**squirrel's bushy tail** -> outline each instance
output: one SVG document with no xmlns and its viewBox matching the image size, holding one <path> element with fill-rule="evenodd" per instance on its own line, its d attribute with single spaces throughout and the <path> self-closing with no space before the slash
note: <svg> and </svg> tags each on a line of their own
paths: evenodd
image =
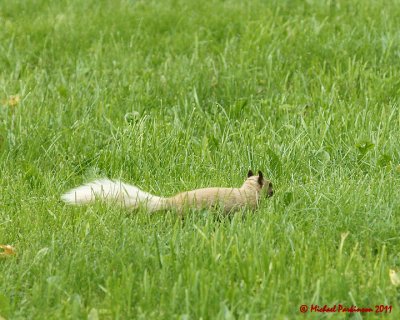
<svg viewBox="0 0 400 320">
<path fill-rule="evenodd" d="M 75 205 L 91 203 L 98 199 L 105 201 L 116 202 L 129 207 L 136 208 L 143 205 L 150 212 L 151 212 L 163 209 L 165 205 L 165 198 L 159 197 L 143 191 L 132 185 L 126 184 L 120 181 L 114 181 L 107 179 L 100 179 L 102 180 L 97 180 L 78 187 L 71 190 L 62 195 L 61 198 L 64 202 Z"/>
</svg>

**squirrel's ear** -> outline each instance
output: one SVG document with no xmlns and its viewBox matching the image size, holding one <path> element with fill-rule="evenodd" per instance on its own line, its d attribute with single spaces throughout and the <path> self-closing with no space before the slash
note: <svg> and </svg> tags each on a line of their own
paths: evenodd
<svg viewBox="0 0 400 320">
<path fill-rule="evenodd" d="M 258 171 L 258 182 L 261 187 L 263 184 L 263 175 L 261 171 Z"/>
<path fill-rule="evenodd" d="M 251 171 L 253 170 L 249 170 L 247 176 L 248 177 L 254 176 L 253 172 Z"/>
</svg>

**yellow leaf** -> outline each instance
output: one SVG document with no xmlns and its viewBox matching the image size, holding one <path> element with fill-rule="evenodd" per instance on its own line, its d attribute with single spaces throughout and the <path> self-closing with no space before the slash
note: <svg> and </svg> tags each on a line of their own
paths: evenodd
<svg viewBox="0 0 400 320">
<path fill-rule="evenodd" d="M 400 284 L 400 276 L 399 272 L 394 271 L 396 270 L 390 269 L 389 271 L 389 275 L 391 282 L 394 286 L 399 286 Z"/>
<path fill-rule="evenodd" d="M 0 249 L 2 249 L 2 251 L 0 251 L 0 257 L 4 257 L 17 254 L 16 253 L 15 250 L 15 248 L 10 245 L 0 245 Z"/>
<path fill-rule="evenodd" d="M 19 95 L 14 95 L 9 97 L 8 102 L 9 107 L 15 107 L 20 103 L 20 99 Z"/>
</svg>

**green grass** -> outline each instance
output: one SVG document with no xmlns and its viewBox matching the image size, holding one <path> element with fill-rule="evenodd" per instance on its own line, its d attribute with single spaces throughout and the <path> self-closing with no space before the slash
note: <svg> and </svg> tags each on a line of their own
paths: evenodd
<svg viewBox="0 0 400 320">
<path fill-rule="evenodd" d="M 0 244 L 12 244 L 18 255 L 0 260 L 0 316 L 7 319 L 283 319 L 325 318 L 348 319 L 350 314 L 300 314 L 299 307 L 304 304 L 360 306 L 392 305 L 393 311 L 381 318 L 395 319 L 400 317 L 400 295 L 389 279 L 389 269 L 400 267 L 400 149 L 399 145 L 400 127 L 400 9 L 398 1 L 260 1 L 77 1 L 16 0 L 0 2 Z M 99 204 L 83 207 L 70 207 L 60 202 L 60 195 L 70 188 L 97 177 L 121 178 L 157 195 L 171 195 L 179 191 L 206 186 L 240 186 L 249 168 L 260 170 L 275 183 L 275 196 L 264 202 L 259 210 L 220 220 L 206 212 L 189 212 L 183 222 L 170 212 L 151 215 Z M 12 107 L 7 101 L 12 95 L 20 96 L 20 103 Z M 373 318 L 376 314 L 355 314 L 354 319 Z"/>
</svg>

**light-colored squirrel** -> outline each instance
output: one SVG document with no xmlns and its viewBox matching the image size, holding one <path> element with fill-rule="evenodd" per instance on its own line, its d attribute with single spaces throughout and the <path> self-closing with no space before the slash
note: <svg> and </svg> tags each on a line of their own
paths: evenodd
<svg viewBox="0 0 400 320">
<path fill-rule="evenodd" d="M 223 188 L 215 187 L 198 189 L 179 193 L 171 197 L 159 197 L 143 191 L 136 187 L 119 181 L 114 181 L 106 179 L 98 180 L 92 182 L 73 189 L 62 195 L 62 200 L 67 203 L 77 205 L 91 203 L 97 199 L 105 201 L 114 202 L 134 209 L 143 206 L 148 212 L 152 212 L 171 209 L 183 214 L 185 209 L 221 208 L 226 213 L 238 210 L 244 208 L 256 209 L 260 201 L 263 197 L 271 197 L 274 193 L 271 182 L 265 179 L 261 171 L 259 171 L 256 177 L 250 169 L 247 178 L 240 188 Z"/>
</svg>

